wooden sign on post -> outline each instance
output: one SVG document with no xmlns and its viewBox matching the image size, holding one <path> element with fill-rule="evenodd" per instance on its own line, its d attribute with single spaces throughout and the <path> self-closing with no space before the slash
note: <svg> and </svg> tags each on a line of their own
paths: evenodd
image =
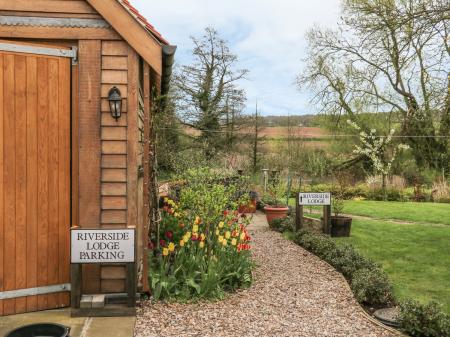
<svg viewBox="0 0 450 337">
<path fill-rule="evenodd" d="M 323 206 L 323 231 L 326 235 L 331 233 L 331 193 L 329 192 L 322 193 L 310 192 L 302 192 L 297 195 L 296 200 L 296 230 L 303 228 L 304 219 L 303 218 L 303 206 Z"/>
<path fill-rule="evenodd" d="M 72 265 L 71 276 L 71 288 L 72 316 L 125 316 L 134 315 L 135 311 L 136 295 L 136 284 L 137 280 L 136 273 L 136 237 L 134 228 L 116 229 L 112 230 L 108 229 L 88 229 L 72 228 L 71 233 L 71 261 Z M 81 287 L 82 281 L 82 264 L 104 264 L 121 264 L 126 266 L 126 290 L 127 294 L 126 307 L 122 308 L 115 306 L 112 308 L 104 307 L 96 309 L 90 308 L 86 309 L 80 308 L 80 303 L 82 295 L 82 291 Z"/>
</svg>

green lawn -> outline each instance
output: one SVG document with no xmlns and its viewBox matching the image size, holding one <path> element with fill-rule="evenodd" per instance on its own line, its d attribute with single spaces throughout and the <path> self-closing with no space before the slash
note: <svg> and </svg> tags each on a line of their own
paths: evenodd
<svg viewBox="0 0 450 337">
<path fill-rule="evenodd" d="M 429 226 L 421 224 L 397 224 L 380 220 L 353 220 L 351 238 L 338 240 L 350 242 L 363 254 L 373 259 L 381 264 L 389 275 L 394 285 L 395 292 L 399 299 L 411 298 L 426 302 L 434 299 L 443 305 L 446 312 L 450 315 L 450 226 L 441 226 L 437 225 Z"/>
<path fill-rule="evenodd" d="M 374 219 L 353 219 L 351 238 L 338 240 L 345 242 L 350 242 L 363 254 L 373 259 L 381 264 L 389 275 L 394 285 L 394 291 L 399 299 L 411 298 L 425 302 L 435 300 L 442 304 L 446 312 L 450 315 L 450 204 L 421 203 L 405 202 L 355 201 L 346 201 L 344 213 L 369 217 Z M 389 221 L 390 219 L 401 220 L 415 223 L 402 224 Z M 315 213 L 313 217 L 321 216 Z M 295 204 L 294 199 L 290 203 Z M 306 214 L 309 208 L 305 208 Z"/>
<path fill-rule="evenodd" d="M 344 213 L 372 217 L 370 218 L 385 219 L 392 219 L 424 223 L 437 223 L 450 225 L 450 204 L 430 203 L 400 202 L 368 201 L 346 201 L 345 204 Z"/>
</svg>

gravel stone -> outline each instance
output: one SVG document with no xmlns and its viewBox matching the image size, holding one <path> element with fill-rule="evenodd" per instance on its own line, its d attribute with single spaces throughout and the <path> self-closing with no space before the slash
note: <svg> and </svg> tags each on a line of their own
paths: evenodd
<svg viewBox="0 0 450 337">
<path fill-rule="evenodd" d="M 262 336 L 291 337 L 295 336 L 310 337 L 322 336 L 331 337 L 392 337 L 398 335 L 384 329 L 370 321 L 362 312 L 345 281 L 332 267 L 294 243 L 286 240 L 278 233 L 270 231 L 261 224 L 262 220 L 260 215 L 255 217 L 252 233 L 252 250 L 257 266 L 254 273 L 254 283 L 250 288 L 231 294 L 223 301 L 188 304 L 144 302 L 138 312 L 135 333 L 135 337 L 188 337 L 192 336 L 213 337 L 243 337 Z"/>
</svg>

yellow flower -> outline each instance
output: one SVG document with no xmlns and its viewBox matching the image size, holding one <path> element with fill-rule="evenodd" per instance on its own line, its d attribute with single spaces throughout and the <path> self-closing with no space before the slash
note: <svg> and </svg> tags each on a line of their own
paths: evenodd
<svg viewBox="0 0 450 337">
<path fill-rule="evenodd" d="M 198 215 L 195 220 L 195 224 L 198 225 L 201 223 L 201 219 Z"/>
<path fill-rule="evenodd" d="M 245 237 L 245 233 L 243 231 L 240 236 L 240 240 L 243 241 L 244 241 Z"/>
<path fill-rule="evenodd" d="M 222 242 L 223 247 L 224 246 L 227 246 L 227 241 L 225 238 Z"/>
<path fill-rule="evenodd" d="M 219 236 L 220 232 L 219 229 L 216 229 L 216 233 L 215 231 L 216 236 Z"/>
<path fill-rule="evenodd" d="M 223 236 L 219 236 L 218 238 L 218 242 L 221 243 L 224 241 L 224 237 Z"/>
<path fill-rule="evenodd" d="M 224 226 L 224 222 L 223 221 L 219 223 L 219 228 L 223 228 Z"/>
<path fill-rule="evenodd" d="M 225 238 L 228 239 L 232 236 L 231 235 L 230 231 L 227 231 L 225 234 Z"/>
<path fill-rule="evenodd" d="M 167 203 L 168 203 L 169 199 L 168 197 L 164 197 L 164 202 Z"/>
<path fill-rule="evenodd" d="M 163 253 L 162 251 L 163 256 L 168 256 L 169 254 L 169 250 L 167 248 L 163 248 Z"/>
<path fill-rule="evenodd" d="M 179 244 L 181 248 L 182 247 L 185 245 L 184 237 L 182 240 L 181 239 Z"/>
<path fill-rule="evenodd" d="M 186 237 L 190 238 L 191 236 L 191 232 L 186 232 L 185 236 L 186 234 Z"/>
<path fill-rule="evenodd" d="M 201 248 L 204 248 L 205 245 L 203 241 L 202 240 L 199 244 L 200 249 Z"/>
<path fill-rule="evenodd" d="M 186 234 L 183 238 L 184 243 L 187 243 L 189 240 L 189 238 Z"/>
<path fill-rule="evenodd" d="M 232 245 L 235 246 L 236 246 L 237 242 L 236 238 L 233 238 L 231 242 Z"/>
<path fill-rule="evenodd" d="M 194 232 L 192 233 L 197 233 L 199 228 L 198 225 L 194 225 L 192 231 Z"/>
<path fill-rule="evenodd" d="M 168 248 L 170 252 L 174 252 L 175 248 L 175 245 L 172 241 L 170 244 L 169 242 Z"/>
<path fill-rule="evenodd" d="M 200 237 L 201 241 L 204 241 L 206 237 L 205 234 L 201 233 Z"/>
<path fill-rule="evenodd" d="M 175 217 L 179 217 L 179 213 L 175 212 L 174 215 Z"/>
</svg>

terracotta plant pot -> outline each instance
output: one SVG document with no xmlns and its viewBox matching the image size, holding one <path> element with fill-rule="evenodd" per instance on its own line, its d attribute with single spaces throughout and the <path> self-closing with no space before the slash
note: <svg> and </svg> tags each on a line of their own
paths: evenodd
<svg viewBox="0 0 450 337">
<path fill-rule="evenodd" d="M 350 235 L 352 220 L 352 218 L 343 216 L 333 216 L 330 218 L 331 222 L 331 236 L 334 237 L 349 237 Z"/>
<path fill-rule="evenodd" d="M 264 209 L 268 223 L 270 223 L 275 219 L 282 218 L 286 218 L 288 213 L 289 209 L 288 207 L 281 207 L 265 206 Z"/>
</svg>

